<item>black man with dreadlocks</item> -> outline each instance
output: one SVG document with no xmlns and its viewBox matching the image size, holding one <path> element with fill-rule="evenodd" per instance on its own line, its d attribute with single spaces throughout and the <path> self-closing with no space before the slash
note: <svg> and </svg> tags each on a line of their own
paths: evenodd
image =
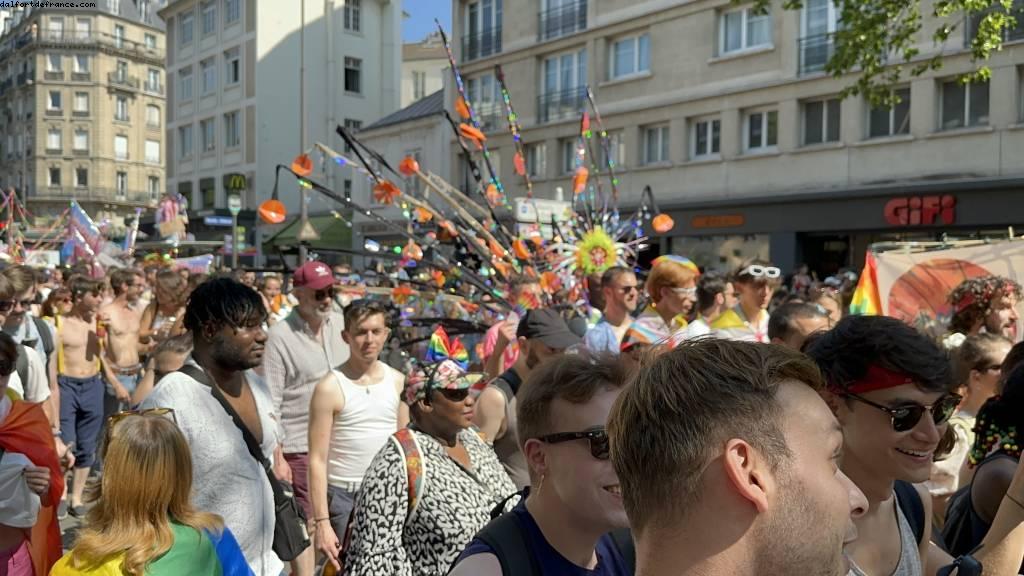
<svg viewBox="0 0 1024 576">
<path fill-rule="evenodd" d="M 471 427 L 476 384 L 481 376 L 466 373 L 465 363 L 467 356 L 461 345 L 436 332 L 427 355 L 427 363 L 408 376 L 403 398 L 409 406 L 412 423 L 392 436 L 373 460 L 364 477 L 356 501 L 351 541 L 345 556 L 345 576 L 423 576 L 445 574 L 472 538 L 490 519 L 489 511 L 517 490 L 492 450 Z"/>
<path fill-rule="evenodd" d="M 949 300 L 952 307 L 952 315 L 949 325 L 949 333 L 942 343 L 949 349 L 957 348 L 966 337 L 984 332 L 1000 335 L 1016 342 L 1018 313 L 1015 308 L 1021 295 L 1021 286 L 1013 280 L 1003 277 L 990 275 L 966 280 L 959 285 L 950 293 Z"/>
<path fill-rule="evenodd" d="M 192 293 L 186 308 L 184 324 L 193 336 L 193 352 L 180 371 L 166 375 L 142 404 L 142 408 L 172 408 L 178 425 L 188 442 L 193 460 L 194 494 L 193 501 L 197 508 L 220 515 L 229 529 L 234 533 L 253 572 L 260 576 L 277 576 L 282 572 L 283 564 L 272 549 L 275 527 L 274 495 L 268 478 L 259 462 L 250 454 L 242 432 L 221 402 L 235 410 L 267 460 L 280 455 L 278 426 L 274 419 L 270 392 L 261 378 L 251 370 L 260 365 L 267 337 L 262 327 L 268 317 L 262 299 L 256 291 L 230 278 L 217 278 L 203 283 Z"/>
</svg>

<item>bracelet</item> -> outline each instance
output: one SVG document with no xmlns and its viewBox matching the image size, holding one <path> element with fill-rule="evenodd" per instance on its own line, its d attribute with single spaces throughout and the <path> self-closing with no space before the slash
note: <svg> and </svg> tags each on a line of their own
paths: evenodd
<svg viewBox="0 0 1024 576">
<path fill-rule="evenodd" d="M 323 521 L 327 521 L 331 519 L 328 517 L 324 517 L 322 518 L 315 518 L 314 520 L 314 524 L 317 524 Z"/>
<path fill-rule="evenodd" d="M 1024 504 L 1023 504 L 1016 499 L 1011 496 L 1009 492 L 1005 493 L 1005 497 L 1015 504 L 1023 510 L 1024 510 Z"/>
</svg>

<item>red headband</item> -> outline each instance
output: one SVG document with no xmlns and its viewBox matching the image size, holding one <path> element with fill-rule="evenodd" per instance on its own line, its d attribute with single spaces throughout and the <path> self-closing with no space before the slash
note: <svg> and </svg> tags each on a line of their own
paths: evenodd
<svg viewBox="0 0 1024 576">
<path fill-rule="evenodd" d="M 914 379 L 910 376 L 904 373 L 891 370 L 876 364 L 872 364 L 868 368 L 867 372 L 864 377 L 847 388 L 846 392 L 857 394 L 892 388 L 906 384 L 911 384 L 915 383 Z"/>
</svg>

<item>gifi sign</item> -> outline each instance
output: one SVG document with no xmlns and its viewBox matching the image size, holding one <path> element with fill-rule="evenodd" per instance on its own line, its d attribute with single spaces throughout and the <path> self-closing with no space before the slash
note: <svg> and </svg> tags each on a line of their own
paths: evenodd
<svg viewBox="0 0 1024 576">
<path fill-rule="evenodd" d="M 954 195 L 930 196 L 892 198 L 886 204 L 884 210 L 884 216 L 887 223 L 892 226 L 928 226 L 940 224 L 951 225 L 955 223 L 955 213 L 956 199 Z"/>
</svg>

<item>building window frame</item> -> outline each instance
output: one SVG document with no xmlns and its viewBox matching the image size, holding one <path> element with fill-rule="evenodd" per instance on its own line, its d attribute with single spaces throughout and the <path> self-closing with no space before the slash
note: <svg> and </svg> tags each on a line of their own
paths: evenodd
<svg viewBox="0 0 1024 576">
<path fill-rule="evenodd" d="M 771 10 L 764 14 L 754 14 L 751 6 L 721 11 L 718 16 L 718 55 L 723 56 L 764 49 L 771 49 L 774 45 L 774 24 Z M 740 33 L 738 46 L 734 47 L 730 46 L 728 30 L 730 19 L 739 16 Z M 750 36 L 757 36 L 752 33 L 752 27 L 766 22 L 768 27 L 766 41 L 760 42 Z"/>
<path fill-rule="evenodd" d="M 63 111 L 62 100 L 62 92 L 59 90 L 50 90 L 48 95 L 47 104 L 47 110 L 54 111 Z"/>
<path fill-rule="evenodd" d="M 559 154 L 558 175 L 566 175 L 573 174 L 576 169 L 576 156 L 578 145 L 578 137 L 571 137 L 569 138 L 562 138 L 558 140 L 558 152 Z"/>
<path fill-rule="evenodd" d="M 883 138 L 910 134 L 910 118 L 912 102 L 911 88 L 908 86 L 894 88 L 894 92 L 901 99 L 900 103 L 887 109 L 883 108 L 879 109 L 872 108 L 869 103 L 865 102 L 867 116 L 866 121 L 866 133 L 868 139 Z M 875 131 L 876 126 L 880 127 L 884 117 L 885 130 Z"/>
<path fill-rule="evenodd" d="M 216 61 L 216 57 L 210 57 L 200 62 L 201 82 L 201 96 L 207 96 L 216 92 L 217 86 Z"/>
<path fill-rule="evenodd" d="M 225 68 L 225 86 L 232 86 L 240 83 L 241 76 L 240 55 L 240 48 L 236 46 L 227 50 L 224 52 Z"/>
<path fill-rule="evenodd" d="M 191 101 L 194 97 L 194 77 L 192 64 L 180 69 L 178 73 L 178 77 L 180 89 L 180 100 L 184 102 Z"/>
<path fill-rule="evenodd" d="M 762 108 L 745 111 L 743 115 L 743 148 L 745 153 L 755 154 L 769 152 L 777 150 L 778 144 L 778 110 L 774 108 Z M 759 125 L 759 141 L 755 142 L 753 133 L 755 117 Z"/>
<path fill-rule="evenodd" d="M 58 127 L 50 127 L 47 131 L 47 143 L 46 147 L 47 151 L 54 151 L 58 152 L 62 151 L 62 130 Z"/>
<path fill-rule="evenodd" d="M 215 0 L 207 0 L 200 5 L 201 25 L 201 35 L 204 37 L 215 34 L 217 30 L 217 4 Z"/>
<path fill-rule="evenodd" d="M 129 143 L 128 136 L 124 135 L 114 135 L 114 152 L 115 160 L 120 160 L 122 161 L 129 160 L 130 156 L 129 151 Z M 124 143 L 123 147 L 118 145 L 120 141 Z"/>
<path fill-rule="evenodd" d="M 157 39 L 156 35 L 148 33 L 144 33 L 144 46 L 148 49 L 153 50 L 157 50 Z"/>
<path fill-rule="evenodd" d="M 240 146 L 241 140 L 240 114 L 238 110 L 224 113 L 224 119 L 225 149 L 231 149 Z"/>
<path fill-rule="evenodd" d="M 179 18 L 179 33 L 180 43 L 183 47 L 191 44 L 194 39 L 194 15 L 191 10 L 190 11 L 182 14 Z"/>
<path fill-rule="evenodd" d="M 240 20 L 241 12 L 241 4 L 240 0 L 225 0 L 224 4 L 225 22 L 225 28 L 239 20 Z"/>
<path fill-rule="evenodd" d="M 193 128 L 192 123 L 178 127 L 179 157 L 183 159 L 190 158 L 194 155 Z"/>
<path fill-rule="evenodd" d="M 76 92 L 74 96 L 73 105 L 73 112 L 88 113 L 89 109 L 90 100 L 88 92 Z M 84 102 L 84 107 L 79 105 Z"/>
<path fill-rule="evenodd" d="M 147 164 L 160 165 L 160 141 L 158 140 L 147 139 L 145 142 L 145 150 L 144 159 Z"/>
<path fill-rule="evenodd" d="M 343 26 L 346 31 L 353 32 L 361 32 L 361 0 L 345 0 L 343 11 Z"/>
<path fill-rule="evenodd" d="M 720 157 L 721 143 L 721 117 L 699 117 L 690 121 L 691 126 L 689 147 L 691 159 L 710 159 Z"/>
<path fill-rule="evenodd" d="M 63 55 L 58 53 L 48 53 L 46 60 L 46 72 L 63 72 Z"/>
<path fill-rule="evenodd" d="M 200 121 L 200 129 L 201 151 L 204 153 L 216 152 L 216 130 L 215 117 L 210 117 Z"/>
<path fill-rule="evenodd" d="M 802 127 L 801 134 L 803 146 L 814 146 L 841 142 L 842 137 L 841 130 L 842 119 L 841 100 L 836 97 L 826 97 L 805 100 L 801 102 L 801 119 Z M 820 133 L 811 133 L 815 126 L 820 126 Z M 820 122 L 816 124 L 811 121 L 819 115 Z"/>
<path fill-rule="evenodd" d="M 346 56 L 344 58 L 344 89 L 346 93 L 355 94 L 362 94 L 362 59 Z"/>
<path fill-rule="evenodd" d="M 125 27 L 119 24 L 115 24 L 114 29 L 114 35 L 113 33 L 115 47 L 119 49 L 123 48 L 124 44 L 125 36 Z"/>
<path fill-rule="evenodd" d="M 89 73 L 91 68 L 91 63 L 89 55 L 83 54 L 75 54 L 73 58 L 73 73 Z"/>
<path fill-rule="evenodd" d="M 149 175 L 147 178 L 147 190 L 149 194 L 149 200 L 154 201 L 159 200 L 162 195 L 160 188 L 160 180 L 159 176 Z"/>
<path fill-rule="evenodd" d="M 89 148 L 89 133 L 86 129 L 76 128 L 73 135 L 73 151 L 86 152 Z"/>
<path fill-rule="evenodd" d="M 983 126 L 988 126 L 991 122 L 991 95 L 989 82 L 979 82 L 964 84 L 957 79 L 942 79 L 939 88 L 939 131 L 944 131 Z M 961 98 L 962 102 L 958 107 L 959 117 L 946 116 L 951 103 L 947 101 L 947 91 L 951 89 L 957 89 L 962 92 Z M 977 100 L 982 97 L 984 98 L 984 113 L 975 114 L 981 110 L 972 109 Z"/>
<path fill-rule="evenodd" d="M 77 167 L 75 170 L 75 188 L 88 188 L 88 168 L 84 167 Z"/>
<path fill-rule="evenodd" d="M 147 104 L 146 111 L 146 126 L 152 128 L 159 128 L 161 124 L 161 111 L 159 106 L 152 104 Z M 155 118 L 154 115 L 154 110 L 155 112 Z"/>
<path fill-rule="evenodd" d="M 61 185 L 62 176 L 61 173 L 61 168 L 56 166 L 52 166 L 48 168 L 48 177 L 47 181 L 49 187 L 54 188 L 59 188 Z"/>
<path fill-rule="evenodd" d="M 418 101 L 426 96 L 426 72 L 417 70 L 413 70 L 412 73 L 413 97 L 413 101 Z"/>
<path fill-rule="evenodd" d="M 670 133 L 670 126 L 666 123 L 658 123 L 660 124 L 646 125 L 641 128 L 642 143 L 641 158 L 641 164 L 646 166 L 660 164 L 669 162 L 671 158 Z"/>
<path fill-rule="evenodd" d="M 525 145 L 525 156 L 524 160 L 527 173 L 531 178 L 535 178 L 542 179 L 546 177 L 547 171 L 547 155 L 546 142 L 537 142 Z"/>
<path fill-rule="evenodd" d="M 650 34 L 645 32 L 640 34 L 619 38 L 611 42 L 609 46 L 608 71 L 608 77 L 612 80 L 618 80 L 646 74 L 650 72 Z M 628 70 L 619 70 L 619 47 L 630 50 Z"/>
<path fill-rule="evenodd" d="M 115 179 L 115 191 L 118 198 L 123 200 L 127 195 L 127 184 L 128 176 L 127 172 L 121 171 L 117 171 Z"/>
<path fill-rule="evenodd" d="M 129 122 L 128 106 L 129 108 L 127 96 L 119 94 L 115 96 L 115 103 L 114 120 L 124 122 Z"/>
</svg>

